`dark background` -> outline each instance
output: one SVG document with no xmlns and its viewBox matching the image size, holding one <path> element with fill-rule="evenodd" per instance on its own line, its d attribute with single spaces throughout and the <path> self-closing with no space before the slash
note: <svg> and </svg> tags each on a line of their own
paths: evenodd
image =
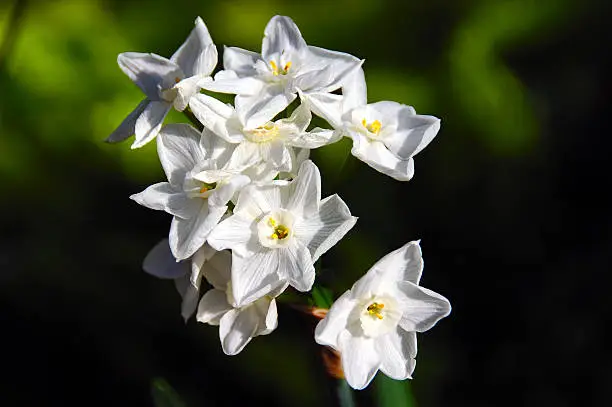
<svg viewBox="0 0 612 407">
<path fill-rule="evenodd" d="M 116 66 L 116 54 L 126 51 L 151 51 L 168 57 L 184 41 L 197 14 L 202 16 L 221 51 L 223 44 L 259 51 L 265 23 L 276 13 L 293 17 L 308 43 L 364 57 L 370 101 L 395 100 L 442 118 L 442 129 L 433 143 L 416 157 L 416 177 L 408 183 L 397 182 L 352 159 L 338 177 L 338 168 L 351 145 L 346 142 L 312 153 L 322 171 L 325 194 L 339 193 L 360 220 L 350 234 L 324 257 L 324 281 L 338 294 L 348 288 L 379 257 L 411 240 L 420 239 L 426 264 L 422 284 L 448 297 L 453 305 L 452 314 L 420 338 L 415 376 L 408 386 L 419 406 L 605 406 L 612 377 L 609 326 L 612 307 L 608 274 L 612 271 L 610 174 L 611 8 L 607 1 L 493 0 L 376 2 L 351 0 L 298 2 L 278 1 L 5 1 L 0 2 L 0 262 L 0 406 L 77 405 L 152 406 L 150 391 L 153 378 L 166 379 L 188 406 L 283 405 L 298 406 L 334 405 L 312 336 L 313 320 L 283 305 L 278 328 L 272 335 L 255 339 L 239 356 L 227 357 L 221 352 L 216 328 L 180 319 L 179 298 L 171 282 L 158 280 L 141 271 L 141 261 L 152 246 L 167 234 L 170 216 L 138 206 L 127 197 L 164 178 L 153 145 L 131 152 L 128 143 L 110 146 L 102 142 L 141 99 L 139 91 Z M 362 405 L 375 404 L 374 386 L 358 395 Z M 170 120 L 184 120 L 176 113 Z"/>
</svg>

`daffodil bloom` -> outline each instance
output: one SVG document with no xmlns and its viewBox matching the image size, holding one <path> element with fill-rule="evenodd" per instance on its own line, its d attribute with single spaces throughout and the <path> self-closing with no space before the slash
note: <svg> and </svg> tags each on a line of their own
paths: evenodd
<svg viewBox="0 0 612 407">
<path fill-rule="evenodd" d="M 233 298 L 230 274 L 231 266 L 231 256 L 228 251 L 220 251 L 208 263 L 214 262 L 213 266 L 202 268 L 202 274 L 214 288 L 203 294 L 198 306 L 196 317 L 199 322 L 206 323 L 219 326 L 219 335 L 223 351 L 228 355 L 235 355 L 242 351 L 253 337 L 269 334 L 277 328 L 277 311 L 275 298 L 283 292 L 287 286 L 285 282 L 280 282 L 269 290 L 260 292 L 256 300 L 248 305 L 237 307 Z"/>
<path fill-rule="evenodd" d="M 163 210 L 174 216 L 171 225 L 169 240 L 171 250 L 176 260 L 183 260 L 193 255 L 205 242 L 209 234 L 221 219 L 228 209 L 227 204 L 238 190 L 251 181 L 247 176 L 224 170 L 223 165 L 230 156 L 232 147 L 222 140 L 206 131 L 202 134 L 187 124 L 170 124 L 163 128 L 158 138 L 158 154 L 168 180 L 151 186 L 142 192 L 131 196 L 133 200 L 152 209 Z"/>
<path fill-rule="evenodd" d="M 120 67 L 123 71 L 147 96 L 106 140 L 110 142 L 119 142 L 135 134 L 135 140 L 131 148 L 137 148 L 141 147 L 153 139 L 158 133 L 168 112 L 173 107 L 179 111 L 183 111 L 187 106 L 191 97 L 201 90 L 200 84 L 212 79 L 211 75 L 218 61 L 217 50 L 202 19 L 198 17 L 195 22 L 195 27 L 186 40 L 170 59 L 151 53 L 126 52 L 119 55 L 117 60 Z"/>
<path fill-rule="evenodd" d="M 341 96 L 330 93 L 340 88 L 344 79 L 361 65 L 362 61 L 348 54 L 307 45 L 295 23 L 289 17 L 274 16 L 265 28 L 261 54 L 234 47 L 226 47 L 224 51 L 224 70 L 215 75 L 215 81 L 204 83 L 203 87 L 213 91 L 236 94 L 235 105 L 240 118 L 247 128 L 256 128 L 264 125 L 287 107 L 297 96 L 298 91 L 310 97 L 309 107 L 317 115 L 319 102 L 328 98 L 340 98 Z"/>
<path fill-rule="evenodd" d="M 440 120 L 433 116 L 416 114 L 413 107 L 390 101 L 384 101 L 367 104 L 366 85 L 363 71 L 360 67 L 346 82 L 343 88 L 343 100 L 326 104 L 322 116 L 338 129 L 353 140 L 352 154 L 359 159 L 378 171 L 401 181 L 410 180 L 414 174 L 414 162 L 413 157 L 428 145 L 438 133 L 440 126 Z"/>
<path fill-rule="evenodd" d="M 311 122 L 311 112 L 307 105 L 302 104 L 295 109 L 289 118 L 267 123 L 257 128 L 248 128 L 241 120 L 235 109 L 230 105 L 225 104 L 207 95 L 199 94 L 192 99 L 191 106 L 193 113 L 203 125 L 228 142 L 237 145 L 230 161 L 229 167 L 239 171 L 254 165 L 263 165 L 278 172 L 290 172 L 295 165 L 295 153 L 291 147 L 311 149 L 325 145 L 337 140 L 333 131 L 316 128 L 309 132 L 305 131 Z"/>
<path fill-rule="evenodd" d="M 315 277 L 314 262 L 341 239 L 356 222 L 345 203 L 336 194 L 321 200 L 320 171 L 309 159 L 302 163 L 297 176 L 292 182 L 277 181 L 267 185 L 250 185 L 241 190 L 233 215 L 221 222 L 209 236 L 208 243 L 217 250 L 232 249 L 232 293 L 237 305 L 243 306 L 257 299 L 262 291 L 268 291 L 280 281 L 285 281 L 300 291 L 311 290 Z"/>
<path fill-rule="evenodd" d="M 419 242 L 410 242 L 401 248 L 390 253 L 377 262 L 372 268 L 334 303 L 325 318 L 318 323 L 315 332 L 315 339 L 317 343 L 331 347 L 340 353 L 345 376 L 350 386 L 356 389 L 363 389 L 369 384 L 378 370 L 395 380 L 403 380 L 411 377 L 414 368 L 417 351 L 416 332 L 423 332 L 434 326 L 436 322 L 450 313 L 451 307 L 449 301 L 440 295 L 419 285 L 423 267 L 423 262 Z"/>
</svg>

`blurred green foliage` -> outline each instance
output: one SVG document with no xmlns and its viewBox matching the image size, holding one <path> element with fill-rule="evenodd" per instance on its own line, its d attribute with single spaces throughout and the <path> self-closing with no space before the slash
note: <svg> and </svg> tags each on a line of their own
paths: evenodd
<svg viewBox="0 0 612 407">
<path fill-rule="evenodd" d="M 217 45 L 237 46 L 258 51 L 266 22 L 275 14 L 289 15 L 295 20 L 309 44 L 346 52 L 364 58 L 370 101 L 393 100 L 415 106 L 417 112 L 441 117 L 443 125 L 439 138 L 429 147 L 441 162 L 456 162 L 465 151 L 478 150 L 502 157 L 530 153 L 538 144 L 541 130 L 530 93 L 504 61 L 507 54 L 519 48 L 531 46 L 562 27 L 580 7 L 578 2 L 546 0 L 490 1 L 486 0 L 407 2 L 357 0 L 321 1 L 152 1 L 89 0 L 31 1 L 16 21 L 11 20 L 16 2 L 0 2 L 0 42 L 7 52 L 0 64 L 0 179 L 5 188 L 0 203 L 5 209 L 45 196 L 42 206 L 87 208 L 90 202 L 106 200 L 105 195 L 87 193 L 88 180 L 79 179 L 72 169 L 98 167 L 97 171 L 116 181 L 128 183 L 135 189 L 163 178 L 153 142 L 139 151 L 130 151 L 129 142 L 112 146 L 102 142 L 142 98 L 140 92 L 116 66 L 116 54 L 127 51 L 150 51 L 169 57 L 190 31 L 195 16 L 200 15 L 207 24 Z M 319 386 L 310 357 L 288 334 L 280 332 L 255 340 L 263 344 L 228 362 L 231 368 L 265 388 L 274 389 L 276 400 L 292 400 L 292 405 L 313 406 L 323 397 L 312 390 Z M 334 293 L 343 293 L 388 247 L 366 233 L 354 233 L 335 250 L 344 265 L 329 280 Z M 334 193 L 332 186 L 348 189 L 346 183 L 357 183 L 364 191 L 369 187 L 349 178 L 359 163 L 349 158 L 350 143 L 346 140 L 312 153 L 322 170 L 324 188 Z M 381 406 L 414 405 L 403 384 L 377 378 Z M 52 264 L 28 278 L 45 282 L 58 272 Z M 458 176 L 439 166 L 435 176 L 447 179 Z M 202 346 L 215 347 L 215 336 L 212 329 Z M 289 363 L 278 362 L 278 354 L 291 355 Z M 185 121 L 181 115 L 174 113 L 168 121 Z M 71 276 L 65 276 L 64 285 L 74 284 Z M 282 376 L 274 369 L 282 364 L 284 370 Z M 406 238 L 418 238 L 406 231 Z M 405 242 L 391 242 L 397 247 Z"/>
</svg>

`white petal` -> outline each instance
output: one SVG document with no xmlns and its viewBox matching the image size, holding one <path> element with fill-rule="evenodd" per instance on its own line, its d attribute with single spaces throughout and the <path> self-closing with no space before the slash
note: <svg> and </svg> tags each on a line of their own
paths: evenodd
<svg viewBox="0 0 612 407">
<path fill-rule="evenodd" d="M 231 278 L 231 255 L 230 251 L 224 250 L 217 252 L 206 262 L 202 265 L 202 273 L 208 282 L 217 289 L 226 290 L 228 284 Z"/>
<path fill-rule="evenodd" d="M 273 119 L 279 113 L 289 106 L 296 98 L 296 94 L 286 93 L 283 88 L 274 85 L 263 88 L 258 94 L 252 95 L 237 95 L 235 100 L 236 110 L 241 121 L 246 129 L 254 129 Z"/>
<path fill-rule="evenodd" d="M 367 103 L 367 88 L 363 69 L 361 67 L 350 74 L 342 87 L 343 98 L 342 107 L 342 113 L 347 112 L 355 108 L 365 106 Z"/>
<path fill-rule="evenodd" d="M 388 150 L 382 142 L 376 141 L 370 141 L 364 136 L 355 132 L 349 132 L 350 135 L 353 140 L 353 146 L 351 153 L 356 157 L 378 171 L 395 179 L 401 181 L 408 181 L 414 176 L 414 162 L 412 158 L 405 160 L 401 160 Z"/>
<path fill-rule="evenodd" d="M 184 276 L 188 273 L 190 266 L 189 262 L 177 262 L 172 254 L 169 246 L 168 239 L 164 239 L 154 246 L 148 253 L 143 262 L 143 268 L 145 272 L 159 278 L 170 279 L 178 278 Z"/>
<path fill-rule="evenodd" d="M 409 331 L 423 332 L 428 330 L 436 324 L 441 319 L 450 314 L 451 308 L 450 302 L 443 296 L 430 290 L 412 283 L 406 281 L 398 283 L 398 289 L 403 295 L 399 298 L 403 313 L 402 318 L 399 324 L 404 330 Z"/>
<path fill-rule="evenodd" d="M 349 54 L 341 52 L 334 51 L 312 46 L 307 46 L 310 54 L 308 57 L 314 59 L 313 63 L 322 66 L 330 67 L 333 71 L 330 79 L 326 79 L 325 83 L 320 83 L 317 87 L 318 90 L 324 92 L 331 92 L 337 89 L 344 84 L 354 72 L 360 68 L 364 61 Z"/>
<path fill-rule="evenodd" d="M 296 240 L 295 244 L 291 244 L 284 248 L 278 249 L 279 253 L 279 272 L 281 277 L 286 278 L 290 285 L 300 291 L 305 292 L 311 289 L 315 279 L 315 272 L 314 263 L 308 250 L 302 243 Z"/>
<path fill-rule="evenodd" d="M 146 107 L 136 121 L 135 126 L 135 140 L 131 147 L 133 149 L 140 148 L 157 136 L 165 118 L 172 106 L 172 104 L 164 101 L 151 101 Z"/>
<path fill-rule="evenodd" d="M 279 250 L 264 248 L 260 248 L 262 249 L 251 256 L 243 258 L 233 253 L 232 260 L 232 291 L 234 298 L 237 307 L 241 307 L 254 301 L 269 292 L 282 281 L 277 273 L 279 266 Z"/>
<path fill-rule="evenodd" d="M 148 105 L 151 101 L 149 99 L 145 99 L 139 103 L 139 104 L 123 121 L 117 128 L 105 141 L 111 143 L 120 142 L 135 134 L 135 130 L 136 122 L 137 120 Z"/>
<path fill-rule="evenodd" d="M 249 177 L 242 175 L 238 175 L 229 179 L 229 181 L 223 183 L 215 189 L 208 199 L 210 205 L 215 206 L 225 206 L 239 190 L 245 186 L 250 183 Z"/>
<path fill-rule="evenodd" d="M 342 123 L 342 116 L 343 96 L 329 93 L 318 92 L 306 93 L 300 93 L 300 97 L 308 103 L 312 112 L 326 120 L 332 127 L 337 128 L 341 127 Z"/>
<path fill-rule="evenodd" d="M 345 236 L 346 233 L 355 225 L 357 218 L 352 216 L 346 204 L 337 195 L 333 195 L 320 202 L 319 208 L 318 212 L 312 215 L 295 226 L 295 237 L 304 243 L 308 248 L 312 256 L 313 261 L 316 262 L 320 256 L 326 252 Z"/>
<path fill-rule="evenodd" d="M 126 52 L 118 55 L 117 61 L 119 66 L 123 71 L 133 82 L 137 84 L 140 88 L 150 100 L 155 101 L 159 100 L 159 89 L 164 89 L 172 86 L 176 77 L 182 78 L 183 74 L 178 66 L 171 61 L 158 55 L 147 53 Z"/>
<path fill-rule="evenodd" d="M 221 318 L 234 308 L 227 302 L 227 297 L 225 291 L 217 289 L 211 289 L 205 293 L 199 303 L 196 316 L 197 322 L 207 323 L 211 325 L 219 325 Z"/>
<path fill-rule="evenodd" d="M 256 72 L 254 68 L 255 63 L 260 59 L 260 54 L 239 48 L 235 47 L 224 47 L 223 58 L 224 69 L 234 71 L 240 76 L 255 76 Z"/>
<path fill-rule="evenodd" d="M 253 249 L 257 250 L 259 246 L 256 244 L 257 238 L 256 226 L 253 219 L 245 217 L 235 212 L 234 214 L 221 222 L 213 229 L 208 238 L 208 244 L 212 247 L 217 250 L 231 249 L 236 254 L 243 256 L 251 254 Z"/>
<path fill-rule="evenodd" d="M 313 67 L 307 67 L 310 69 L 302 71 L 295 79 L 293 83 L 294 88 L 305 93 L 315 92 L 316 93 L 327 93 L 327 89 L 322 89 L 325 85 L 333 81 L 334 75 L 334 67 L 331 65 L 325 65 L 309 70 Z"/>
<path fill-rule="evenodd" d="M 304 218 L 308 218 L 317 214 L 319 210 L 319 202 L 321 199 L 321 179 L 319 170 L 315 164 L 310 160 L 306 160 L 301 165 L 296 178 L 291 183 L 288 188 L 289 198 L 286 209 Z"/>
<path fill-rule="evenodd" d="M 177 91 L 176 97 L 174 98 L 173 105 L 177 111 L 182 112 L 186 108 L 190 101 L 192 97 L 198 93 L 200 89 L 199 83 L 201 80 L 201 76 L 192 76 L 181 81 L 174 86 Z"/>
<path fill-rule="evenodd" d="M 218 58 L 217 50 L 213 43 L 212 39 L 206 26 L 200 17 L 196 17 L 195 26 L 189 35 L 187 39 L 171 57 L 171 61 L 175 62 L 183 71 L 186 77 L 197 75 L 210 75 L 216 66 Z"/>
<path fill-rule="evenodd" d="M 375 263 L 372 267 L 379 275 L 379 280 L 383 280 L 395 283 L 399 281 L 408 281 L 418 285 L 423 271 L 423 265 L 422 252 L 418 241 L 411 241 L 400 248 L 389 253 Z"/>
<path fill-rule="evenodd" d="M 234 143 L 242 141 L 244 137 L 240 135 L 231 135 L 228 126 L 228 121 L 234 114 L 234 108 L 221 102 L 216 99 L 204 94 L 198 94 L 190 99 L 189 106 L 196 118 L 208 129 L 218 136 L 229 142 Z"/>
<path fill-rule="evenodd" d="M 229 171 L 236 172 L 244 171 L 248 168 L 261 162 L 262 158 L 259 144 L 246 141 L 244 141 L 238 145 L 233 152 L 228 162 L 225 164 L 224 169 Z"/>
<path fill-rule="evenodd" d="M 255 77 L 248 76 L 244 77 L 238 75 L 235 71 L 229 70 L 225 70 L 217 73 L 214 78 L 214 81 L 205 82 L 200 84 L 203 89 L 215 92 L 224 93 L 244 95 L 255 95 L 261 92 L 266 83 Z"/>
<path fill-rule="evenodd" d="M 169 237 L 170 246 L 174 255 L 179 261 L 187 258 L 194 254 L 206 241 L 209 234 L 222 218 L 228 207 L 210 207 L 204 199 L 200 211 L 195 215 L 188 219 L 182 219 L 175 216 L 172 221 Z"/>
<path fill-rule="evenodd" d="M 254 220 L 258 218 L 263 214 L 267 213 L 275 209 L 281 208 L 281 188 L 275 184 L 259 185 L 252 184 L 245 187 L 241 192 L 239 196 L 238 201 L 234 209 L 234 213 L 239 213 L 246 218 Z"/>
<path fill-rule="evenodd" d="M 255 302 L 252 306 L 256 308 L 260 316 L 262 323 L 260 323 L 257 331 L 254 336 L 264 335 L 268 335 L 276 329 L 278 325 L 278 316 L 276 302 L 275 300 L 268 297 L 263 297 L 263 298 Z"/>
<path fill-rule="evenodd" d="M 341 132 L 327 129 L 315 128 L 312 131 L 303 133 L 289 141 L 285 144 L 304 149 L 315 149 L 338 141 L 341 137 Z"/>
<path fill-rule="evenodd" d="M 356 303 L 351 298 L 349 289 L 344 294 L 337 299 L 332 305 L 326 316 L 317 325 L 315 331 L 315 340 L 318 344 L 330 346 L 338 351 L 338 338 L 340 333 L 346 328 L 349 315 Z"/>
<path fill-rule="evenodd" d="M 206 159 L 206 152 L 201 149 L 201 134 L 191 126 L 187 124 L 169 124 L 162 129 L 157 144 L 158 154 L 163 168 L 170 183 L 177 188 L 182 188 L 186 174 L 192 170 L 195 166 Z"/>
<path fill-rule="evenodd" d="M 251 307 L 249 307 L 244 310 L 234 309 L 226 313 L 221 319 L 219 333 L 223 351 L 228 355 L 234 355 L 239 353 L 250 341 L 255 334 L 258 328 L 260 322 L 256 310 Z"/>
<path fill-rule="evenodd" d="M 405 159 L 414 156 L 429 144 L 437 134 L 440 128 L 440 120 L 433 116 L 429 116 L 412 114 L 412 111 L 407 109 L 399 113 L 397 130 L 392 135 L 385 137 L 384 142 L 388 149 L 399 157 Z"/>
<path fill-rule="evenodd" d="M 347 381 L 352 388 L 360 390 L 366 387 L 371 381 L 378 370 L 380 363 L 380 358 L 375 349 L 374 339 L 370 338 L 352 336 L 346 329 L 340 333 L 338 341 L 340 351 L 343 370 Z"/>
<path fill-rule="evenodd" d="M 385 374 L 395 380 L 403 380 L 410 378 L 416 363 L 415 358 L 417 351 L 416 332 L 404 332 L 399 328 L 375 339 L 375 343 L 376 350 L 381 360 L 380 370 Z"/>
<path fill-rule="evenodd" d="M 289 149 L 282 140 L 274 140 L 267 143 L 262 143 L 258 146 L 260 151 L 261 157 L 264 162 L 272 163 L 270 164 L 279 171 L 288 171 L 292 168 L 291 155 Z"/>
<path fill-rule="evenodd" d="M 166 182 L 162 182 L 150 186 L 140 193 L 129 196 L 139 204 L 154 210 L 162 210 L 168 213 L 181 218 L 188 218 L 194 215 L 198 208 L 196 204 L 181 191 L 179 191 Z"/>
<path fill-rule="evenodd" d="M 264 32 L 264 37 L 262 45 L 262 57 L 267 62 L 274 53 L 280 55 L 284 53 L 290 54 L 299 53 L 307 46 L 296 24 L 288 17 L 276 15 L 272 18 L 267 25 Z"/>
<path fill-rule="evenodd" d="M 308 103 L 301 103 L 292 113 L 290 117 L 286 119 L 281 119 L 276 123 L 280 130 L 290 132 L 296 133 L 300 133 L 305 132 L 310 123 L 312 116 L 309 108 Z"/>
</svg>

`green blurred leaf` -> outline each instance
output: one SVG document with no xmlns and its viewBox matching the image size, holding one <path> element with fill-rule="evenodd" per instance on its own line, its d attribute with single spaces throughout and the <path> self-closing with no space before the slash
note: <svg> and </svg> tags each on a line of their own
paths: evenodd
<svg viewBox="0 0 612 407">
<path fill-rule="evenodd" d="M 333 302 L 333 295 L 332 291 L 328 288 L 321 286 L 315 285 L 312 290 L 312 298 L 315 306 L 322 308 L 330 308 Z"/>
<path fill-rule="evenodd" d="M 181 399 L 177 393 L 164 378 L 153 378 L 151 385 L 151 394 L 155 407 L 186 407 L 186 405 Z"/>
<path fill-rule="evenodd" d="M 416 402 L 412 394 L 410 387 L 410 382 L 406 381 L 397 381 L 389 378 L 382 374 L 378 374 L 375 379 L 376 394 L 379 407 L 416 407 Z"/>
</svg>

